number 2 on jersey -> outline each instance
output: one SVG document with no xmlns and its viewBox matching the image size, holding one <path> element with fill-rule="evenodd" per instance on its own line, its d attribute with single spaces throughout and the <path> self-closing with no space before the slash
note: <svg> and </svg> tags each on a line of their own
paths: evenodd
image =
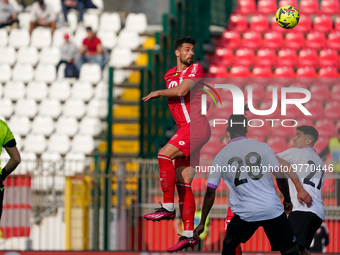
<svg viewBox="0 0 340 255">
<path fill-rule="evenodd" d="M 258 153 L 254 152 L 251 152 L 247 154 L 245 158 L 245 162 L 247 167 L 250 168 L 250 171 L 247 171 L 249 177 L 254 180 L 258 180 L 263 177 L 263 173 L 261 163 L 261 157 Z M 248 182 L 247 178 L 241 179 L 240 180 L 241 171 L 241 167 L 245 165 L 244 164 L 243 160 L 239 157 L 233 157 L 227 162 L 230 166 L 233 162 L 237 162 L 238 164 L 236 171 L 236 175 L 234 180 L 235 188 L 239 185 L 244 184 Z M 252 171 L 254 167 L 259 169 L 259 173 L 256 175 L 254 175 L 253 171 Z M 252 156 L 256 158 L 256 161 L 253 163 L 250 162 L 250 159 Z"/>
<path fill-rule="evenodd" d="M 313 167 L 312 170 L 312 172 L 306 176 L 303 180 L 303 183 L 309 185 L 313 187 L 315 187 L 315 183 L 311 181 L 311 180 L 316 173 L 316 172 L 320 170 L 320 166 L 319 165 L 316 169 L 316 164 L 311 160 L 310 159 L 307 163 L 311 166 L 309 167 Z M 320 180 L 318 184 L 317 189 L 321 190 L 322 180 L 324 176 L 325 172 L 325 171 L 321 169 L 322 170 L 322 174 L 320 178 Z"/>
</svg>

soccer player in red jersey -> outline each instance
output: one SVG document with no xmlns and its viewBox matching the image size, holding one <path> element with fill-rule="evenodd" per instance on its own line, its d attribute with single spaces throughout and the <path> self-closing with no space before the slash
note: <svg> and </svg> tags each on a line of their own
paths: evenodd
<svg viewBox="0 0 340 255">
<path fill-rule="evenodd" d="M 147 214 L 144 217 L 148 220 L 156 221 L 174 219 L 176 214 L 174 207 L 174 198 L 175 184 L 177 187 L 179 198 L 179 206 L 184 226 L 184 231 L 177 244 L 169 248 L 167 252 L 175 252 L 198 244 L 197 240 L 193 238 L 194 222 L 195 202 L 193 193 L 191 189 L 191 185 L 195 172 L 194 167 L 199 165 L 200 151 L 202 147 L 210 138 L 210 126 L 206 116 L 201 114 L 201 97 L 203 85 L 199 83 L 195 83 L 191 78 L 203 78 L 203 68 L 198 63 L 194 63 L 195 45 L 196 41 L 189 37 L 179 39 L 175 43 L 175 53 L 177 61 L 177 65 L 169 70 L 164 77 L 166 84 L 166 89 L 154 91 L 141 99 L 145 101 L 162 96 L 167 97 L 168 104 L 172 115 L 177 125 L 178 129 L 176 133 L 164 147 L 158 152 L 158 159 L 160 171 L 160 180 L 163 193 L 163 205 L 153 213 Z"/>
</svg>

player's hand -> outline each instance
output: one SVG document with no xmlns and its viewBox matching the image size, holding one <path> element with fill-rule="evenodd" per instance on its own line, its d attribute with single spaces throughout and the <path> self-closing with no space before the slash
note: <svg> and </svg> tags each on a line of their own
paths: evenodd
<svg viewBox="0 0 340 255">
<path fill-rule="evenodd" d="M 201 225 L 201 224 L 197 226 L 194 231 L 194 238 L 198 240 L 200 240 L 199 236 L 204 230 L 204 225 Z"/>
<path fill-rule="evenodd" d="M 284 212 L 287 214 L 291 213 L 293 206 L 294 205 L 290 202 L 286 202 L 284 199 L 283 204 L 284 208 Z"/>
<path fill-rule="evenodd" d="M 154 91 L 152 92 L 148 95 L 142 98 L 143 101 L 145 102 L 149 100 L 149 99 L 158 98 L 160 97 L 160 95 L 159 91 Z"/>
<path fill-rule="evenodd" d="M 306 207 L 310 207 L 312 204 L 313 200 L 309 193 L 304 189 L 300 189 L 297 191 L 297 195 L 298 201 L 302 204 L 304 203 L 308 206 Z"/>
</svg>

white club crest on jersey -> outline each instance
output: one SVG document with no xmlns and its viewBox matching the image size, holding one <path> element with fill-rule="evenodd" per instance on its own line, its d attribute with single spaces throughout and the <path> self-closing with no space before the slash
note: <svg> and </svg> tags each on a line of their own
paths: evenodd
<svg viewBox="0 0 340 255">
<path fill-rule="evenodd" d="M 186 143 L 183 141 L 179 141 L 179 145 L 184 145 Z"/>
</svg>

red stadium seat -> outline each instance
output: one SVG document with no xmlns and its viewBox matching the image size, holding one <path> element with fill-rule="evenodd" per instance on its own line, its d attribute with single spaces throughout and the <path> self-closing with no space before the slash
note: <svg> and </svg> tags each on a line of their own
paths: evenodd
<svg viewBox="0 0 340 255">
<path fill-rule="evenodd" d="M 327 136 L 319 136 L 318 140 L 317 141 L 313 147 L 316 151 L 316 153 L 321 153 L 322 150 L 328 145 L 329 141 L 329 137 Z"/>
<path fill-rule="evenodd" d="M 338 60 L 338 54 L 337 50 L 329 48 L 325 48 L 327 49 L 322 49 L 319 53 L 319 65 L 324 66 L 337 66 Z"/>
<path fill-rule="evenodd" d="M 296 49 L 300 49 L 304 44 L 304 37 L 303 33 L 299 32 L 295 32 L 291 31 L 292 32 L 288 32 L 285 37 L 285 46 L 289 48 Z"/>
<path fill-rule="evenodd" d="M 293 49 L 286 48 L 278 51 L 277 57 L 277 61 L 278 65 L 287 65 L 292 66 L 296 64 L 297 62 L 297 54 L 295 50 Z"/>
<path fill-rule="evenodd" d="M 318 101 L 310 101 L 304 105 L 305 107 L 312 115 L 306 115 L 305 118 L 317 119 L 323 117 L 324 117 L 323 112 L 322 102 Z"/>
<path fill-rule="evenodd" d="M 226 66 L 231 65 L 233 61 L 233 50 L 227 47 L 218 47 L 215 52 L 214 56 L 211 62 L 209 63 L 216 64 Z"/>
<path fill-rule="evenodd" d="M 267 122 L 264 123 L 262 127 L 262 122 L 257 120 L 258 121 L 254 120 L 255 121 L 251 121 L 248 123 L 252 126 L 248 126 L 248 131 L 252 133 L 250 134 L 253 136 L 257 136 L 261 137 L 266 136 L 269 134 L 270 130 L 270 128 Z M 253 118 L 249 118 L 247 116 L 248 121 Z M 254 118 L 254 119 L 258 119 L 256 118 Z"/>
<path fill-rule="evenodd" d="M 274 74 L 276 75 L 273 77 L 282 78 L 293 78 L 294 76 L 294 71 L 292 67 L 290 66 L 281 66 L 283 67 L 278 67 L 276 68 Z"/>
<path fill-rule="evenodd" d="M 305 49 L 300 50 L 299 55 L 299 62 L 298 60 L 299 65 L 306 65 L 315 66 L 317 63 L 318 58 L 317 51 L 314 49 L 307 48 Z"/>
<path fill-rule="evenodd" d="M 328 36 L 327 46 L 332 48 L 339 49 L 340 49 L 340 31 L 331 31 Z"/>
<path fill-rule="evenodd" d="M 299 8 L 300 13 L 313 14 L 317 13 L 319 8 L 318 7 L 318 0 L 301 0 L 300 3 L 300 10 Z"/>
<path fill-rule="evenodd" d="M 275 31 L 269 31 L 264 34 L 263 45 L 265 47 L 273 49 L 278 49 L 282 47 L 283 43 L 283 36 L 281 32 Z"/>
<path fill-rule="evenodd" d="M 259 49 L 257 52 L 256 60 L 257 64 L 264 66 L 271 66 L 275 64 L 276 60 L 276 55 L 274 50 L 272 49 L 266 48 L 262 48 L 264 49 Z"/>
<path fill-rule="evenodd" d="M 322 78 L 338 78 L 338 73 L 337 68 L 330 66 L 326 66 L 328 67 L 321 67 L 319 71 L 319 77 Z"/>
<path fill-rule="evenodd" d="M 285 29 L 281 27 L 277 24 L 275 15 L 273 15 L 270 19 L 270 26 L 271 30 L 283 33 L 286 33 L 290 31 L 287 29 Z"/>
<path fill-rule="evenodd" d="M 277 1 L 275 0 L 258 0 L 257 5 L 257 10 L 259 13 L 270 14 L 275 14 L 277 10 Z"/>
<path fill-rule="evenodd" d="M 277 24 L 275 15 L 273 15 L 272 17 L 271 15 L 270 22 L 270 27 L 272 31 L 281 32 L 279 33 L 284 33 L 288 32 L 288 29 L 285 29 L 281 27 Z"/>
<path fill-rule="evenodd" d="M 243 92 L 247 99 L 245 100 L 248 100 L 248 89 L 251 89 L 252 91 L 252 99 L 254 103 L 254 104 L 263 98 L 263 94 L 265 90 L 263 84 L 257 83 L 251 83 L 246 85 L 243 90 L 245 92 Z"/>
<path fill-rule="evenodd" d="M 288 137 L 290 140 L 293 135 L 293 131 L 295 131 L 290 127 L 286 127 L 282 125 L 281 126 L 281 121 L 273 121 L 273 127 L 271 127 L 271 137 L 278 137 L 286 139 Z M 287 122 L 288 123 L 284 123 L 284 125 L 291 125 L 291 124 Z M 270 124 L 271 125 L 272 125 L 271 121 Z"/>
<path fill-rule="evenodd" d="M 261 66 L 255 66 L 252 71 L 252 77 L 255 78 L 271 78 L 272 76 L 272 70 L 270 66 L 265 66 L 259 65 Z"/>
<path fill-rule="evenodd" d="M 209 67 L 207 75 L 209 79 L 210 78 L 227 78 L 228 76 L 227 68 L 226 67 L 222 65 L 217 65 L 213 64 Z"/>
<path fill-rule="evenodd" d="M 340 120 L 338 120 L 335 125 L 335 132 L 338 133 L 340 128 Z"/>
<path fill-rule="evenodd" d="M 298 123 L 297 126 L 307 125 L 312 126 L 314 125 L 312 119 L 302 118 L 298 119 L 300 118 L 298 118 L 296 119 Z M 295 133 L 297 131 L 294 131 L 294 135 Z M 301 118 L 301 115 L 300 116 Z"/>
<path fill-rule="evenodd" d="M 277 89 L 277 96 L 279 100 L 281 97 L 280 89 L 284 86 L 280 83 L 275 82 L 277 83 L 271 83 L 266 86 L 266 88 L 263 100 L 266 101 L 272 101 L 273 97 L 273 88 L 276 87 Z"/>
<path fill-rule="evenodd" d="M 240 33 L 239 33 L 236 31 L 225 30 L 222 35 L 222 39 L 221 43 L 223 47 L 224 46 L 233 49 L 239 47 L 239 46 L 241 43 L 241 38 Z"/>
<path fill-rule="evenodd" d="M 231 70 L 230 71 L 230 78 L 249 78 L 250 76 L 250 72 L 249 67 L 240 65 L 236 65 L 238 66 L 232 66 Z"/>
<path fill-rule="evenodd" d="M 231 14 L 229 18 L 229 24 L 228 28 L 231 30 L 235 30 L 239 32 L 243 32 L 243 31 L 247 30 L 248 26 L 247 19 L 245 15 L 234 13 L 235 14 Z"/>
<path fill-rule="evenodd" d="M 237 49 L 235 52 L 235 64 L 238 65 L 243 65 L 248 66 L 252 65 L 255 61 L 255 55 L 254 50 L 246 48 L 240 48 L 242 49 Z"/>
<path fill-rule="evenodd" d="M 293 29 L 296 31 L 305 33 L 310 31 L 312 27 L 312 24 L 310 16 L 305 14 L 301 14 L 300 17 L 298 25 Z"/>
<path fill-rule="evenodd" d="M 332 99 L 335 100 L 340 101 L 340 84 L 337 84 L 332 87 L 331 92 L 330 94 Z"/>
<path fill-rule="evenodd" d="M 324 108 L 324 115 L 323 117 L 331 119 L 339 119 L 340 117 L 340 113 L 339 108 L 340 110 L 340 104 L 339 102 L 334 100 L 335 101 L 327 101 L 327 102 Z"/>
<path fill-rule="evenodd" d="M 262 100 L 260 104 L 257 109 L 262 110 L 267 110 L 271 109 L 271 108 L 273 104 L 271 99 L 267 100 Z M 275 111 L 271 114 L 264 116 L 267 118 L 265 119 L 277 118 L 277 117 L 281 118 L 281 109 L 279 103 Z"/>
<path fill-rule="evenodd" d="M 314 67 L 310 66 L 306 66 L 302 67 L 299 67 L 296 72 L 296 77 L 299 78 L 315 78 L 316 76 L 316 72 Z"/>
<path fill-rule="evenodd" d="M 339 31 L 340 29 L 340 16 L 337 16 L 334 22 L 334 29 L 335 31 Z"/>
<path fill-rule="evenodd" d="M 268 30 L 269 28 L 269 23 L 268 18 L 267 16 L 262 14 L 257 14 L 259 15 L 252 15 L 250 19 L 250 29 L 258 32 L 262 32 L 262 33 Z"/>
<path fill-rule="evenodd" d="M 328 14 L 335 14 L 339 12 L 339 1 L 337 0 L 322 0 L 320 6 L 321 12 Z"/>
<path fill-rule="evenodd" d="M 260 47 L 261 45 L 262 38 L 260 33 L 255 31 L 248 31 L 244 33 L 242 39 L 243 37 L 243 41 L 242 43 L 243 47 L 254 49 L 256 49 Z"/>
<path fill-rule="evenodd" d="M 322 101 L 328 100 L 330 95 L 329 92 L 329 87 L 326 85 L 321 85 L 318 83 L 317 83 L 313 85 L 309 88 L 309 90 L 311 93 L 311 100 Z"/>
<path fill-rule="evenodd" d="M 278 6 L 281 7 L 286 5 L 290 5 L 296 8 L 298 7 L 298 1 L 296 0 L 280 0 Z"/>
<path fill-rule="evenodd" d="M 236 12 L 239 12 L 245 14 L 250 14 L 255 12 L 256 5 L 255 0 L 238 0 L 237 3 Z"/>
<path fill-rule="evenodd" d="M 276 154 L 281 152 L 287 149 L 287 143 L 285 138 L 281 137 L 270 137 L 267 142 L 267 143 L 271 148 L 274 152 Z"/>
<path fill-rule="evenodd" d="M 315 49 L 319 49 L 325 46 L 326 40 L 325 34 L 322 32 L 317 31 L 313 31 L 309 33 L 308 32 L 306 39 L 306 47 L 315 48 Z"/>
<path fill-rule="evenodd" d="M 323 14 L 320 14 L 315 17 L 313 21 L 313 29 L 317 31 L 324 32 L 328 32 L 332 30 L 333 26 L 333 24 L 331 16 Z"/>
<path fill-rule="evenodd" d="M 333 136 L 335 132 L 335 126 L 333 120 L 323 119 L 319 119 L 321 120 L 317 120 L 315 124 L 315 128 L 316 128 L 319 134 L 319 136 Z"/>
</svg>

